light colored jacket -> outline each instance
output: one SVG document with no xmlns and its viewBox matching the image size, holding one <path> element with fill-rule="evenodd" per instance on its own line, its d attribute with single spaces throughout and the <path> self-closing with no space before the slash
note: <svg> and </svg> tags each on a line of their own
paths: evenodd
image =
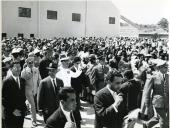
<svg viewBox="0 0 170 128">
<path fill-rule="evenodd" d="M 147 77 L 147 78 L 144 89 L 143 94 L 144 92 L 143 96 L 145 97 L 145 105 L 148 106 L 149 106 L 150 102 L 152 102 L 152 104 L 153 104 L 155 108 L 164 108 L 168 107 L 167 104 L 168 101 L 166 100 L 168 95 L 167 93 L 170 92 L 165 88 L 167 88 L 165 82 L 166 80 L 164 78 L 162 73 L 157 71 L 155 71 L 152 76 Z"/>
<path fill-rule="evenodd" d="M 31 69 L 28 67 L 27 67 L 23 69 L 21 73 L 21 77 L 25 79 L 26 80 L 26 84 L 27 88 L 30 88 L 28 89 L 32 90 L 33 94 L 36 95 L 38 90 L 38 88 L 41 78 L 38 68 L 34 67 L 32 68 L 32 72 L 31 74 Z"/>
</svg>

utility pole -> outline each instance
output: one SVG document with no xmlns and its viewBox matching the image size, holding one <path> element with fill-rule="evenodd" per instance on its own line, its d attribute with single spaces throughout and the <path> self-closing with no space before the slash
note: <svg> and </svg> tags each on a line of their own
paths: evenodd
<svg viewBox="0 0 170 128">
<path fill-rule="evenodd" d="M 86 27 L 87 29 L 87 0 L 85 0 L 85 31 L 84 37 L 86 37 L 87 32 L 86 31 L 87 31 Z"/>
</svg>

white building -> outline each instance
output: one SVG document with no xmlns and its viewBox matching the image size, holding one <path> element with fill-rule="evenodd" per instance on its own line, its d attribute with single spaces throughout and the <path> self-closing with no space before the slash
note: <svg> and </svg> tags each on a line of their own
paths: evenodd
<svg viewBox="0 0 170 128">
<path fill-rule="evenodd" d="M 65 37 L 71 37 L 76 36 L 74 37 L 91 36 L 102 37 L 109 36 L 107 37 L 115 36 L 119 35 L 120 24 L 119 22 L 120 18 L 120 14 L 118 9 L 114 5 L 111 1 L 94 1 L 90 0 L 72 1 L 69 0 L 65 1 L 2 1 L 2 35 L 7 37 L 22 36 L 29 38 L 31 36 L 42 38 Z"/>
</svg>

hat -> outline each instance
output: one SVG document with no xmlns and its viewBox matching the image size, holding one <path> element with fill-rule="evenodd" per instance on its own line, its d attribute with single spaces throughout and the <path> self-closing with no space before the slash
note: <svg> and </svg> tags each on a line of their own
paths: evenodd
<svg viewBox="0 0 170 128">
<path fill-rule="evenodd" d="M 166 61 L 165 61 L 161 59 L 153 59 L 152 58 L 151 63 L 156 65 L 158 67 L 163 65 L 166 64 Z"/>
<path fill-rule="evenodd" d="M 15 47 L 12 51 L 12 54 L 20 53 L 20 51 L 16 48 Z"/>
<path fill-rule="evenodd" d="M 2 61 L 5 63 L 9 62 L 13 59 L 11 57 L 7 57 Z"/>
<path fill-rule="evenodd" d="M 28 55 L 28 57 L 34 57 L 34 52 L 30 52 Z"/>
<path fill-rule="evenodd" d="M 62 61 L 69 60 L 69 56 L 68 58 L 65 54 L 61 54 L 60 57 L 60 61 Z"/>
<path fill-rule="evenodd" d="M 92 53 L 89 57 L 90 60 L 96 60 L 96 56 L 93 54 Z"/>
<path fill-rule="evenodd" d="M 166 61 L 159 59 L 158 59 L 156 67 L 157 66 L 158 67 L 166 64 Z"/>
<path fill-rule="evenodd" d="M 40 50 L 36 48 L 34 51 L 34 54 L 40 53 Z"/>
<path fill-rule="evenodd" d="M 150 54 L 146 54 L 145 57 L 152 57 L 152 55 Z"/>
<path fill-rule="evenodd" d="M 26 63 L 31 62 L 29 61 L 34 61 L 34 57 L 29 57 L 26 59 Z"/>
<path fill-rule="evenodd" d="M 16 49 L 20 52 L 24 50 L 21 48 Z"/>
<path fill-rule="evenodd" d="M 59 57 L 59 53 L 55 52 L 53 55 L 54 60 L 55 59 L 58 59 Z"/>
<path fill-rule="evenodd" d="M 48 67 L 46 68 L 49 69 L 58 69 L 58 64 L 56 63 L 50 63 Z"/>
<path fill-rule="evenodd" d="M 65 58 L 61 58 L 60 61 L 70 60 L 69 59 L 69 57 L 63 57 Z"/>
<path fill-rule="evenodd" d="M 102 55 L 101 55 L 97 58 L 100 60 L 104 60 L 106 58 Z"/>
<path fill-rule="evenodd" d="M 73 63 L 77 63 L 77 62 L 81 61 L 80 57 L 76 56 L 73 61 Z"/>
</svg>

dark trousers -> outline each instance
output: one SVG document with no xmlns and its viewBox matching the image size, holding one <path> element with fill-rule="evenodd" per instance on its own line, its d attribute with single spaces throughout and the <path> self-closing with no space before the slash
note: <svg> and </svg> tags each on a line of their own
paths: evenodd
<svg viewBox="0 0 170 128">
<path fill-rule="evenodd" d="M 81 105 L 80 102 L 80 93 L 78 92 L 76 92 L 76 99 L 77 107 L 79 110 Z"/>
<path fill-rule="evenodd" d="M 44 122 L 46 123 L 47 119 L 53 114 L 51 113 L 49 113 L 45 111 L 43 111 Z"/>
<path fill-rule="evenodd" d="M 23 128 L 24 118 L 24 116 L 20 117 L 16 117 L 12 116 L 14 117 L 8 117 L 8 118 L 3 120 L 3 128 Z"/>
<path fill-rule="evenodd" d="M 38 94 L 34 95 L 34 100 L 35 104 L 36 112 L 38 112 L 37 105 L 37 95 Z"/>
<path fill-rule="evenodd" d="M 169 124 L 168 118 L 167 118 L 165 109 L 163 108 L 155 108 L 157 113 L 159 117 L 159 120 L 160 128 L 169 128 L 168 124 Z"/>
</svg>

